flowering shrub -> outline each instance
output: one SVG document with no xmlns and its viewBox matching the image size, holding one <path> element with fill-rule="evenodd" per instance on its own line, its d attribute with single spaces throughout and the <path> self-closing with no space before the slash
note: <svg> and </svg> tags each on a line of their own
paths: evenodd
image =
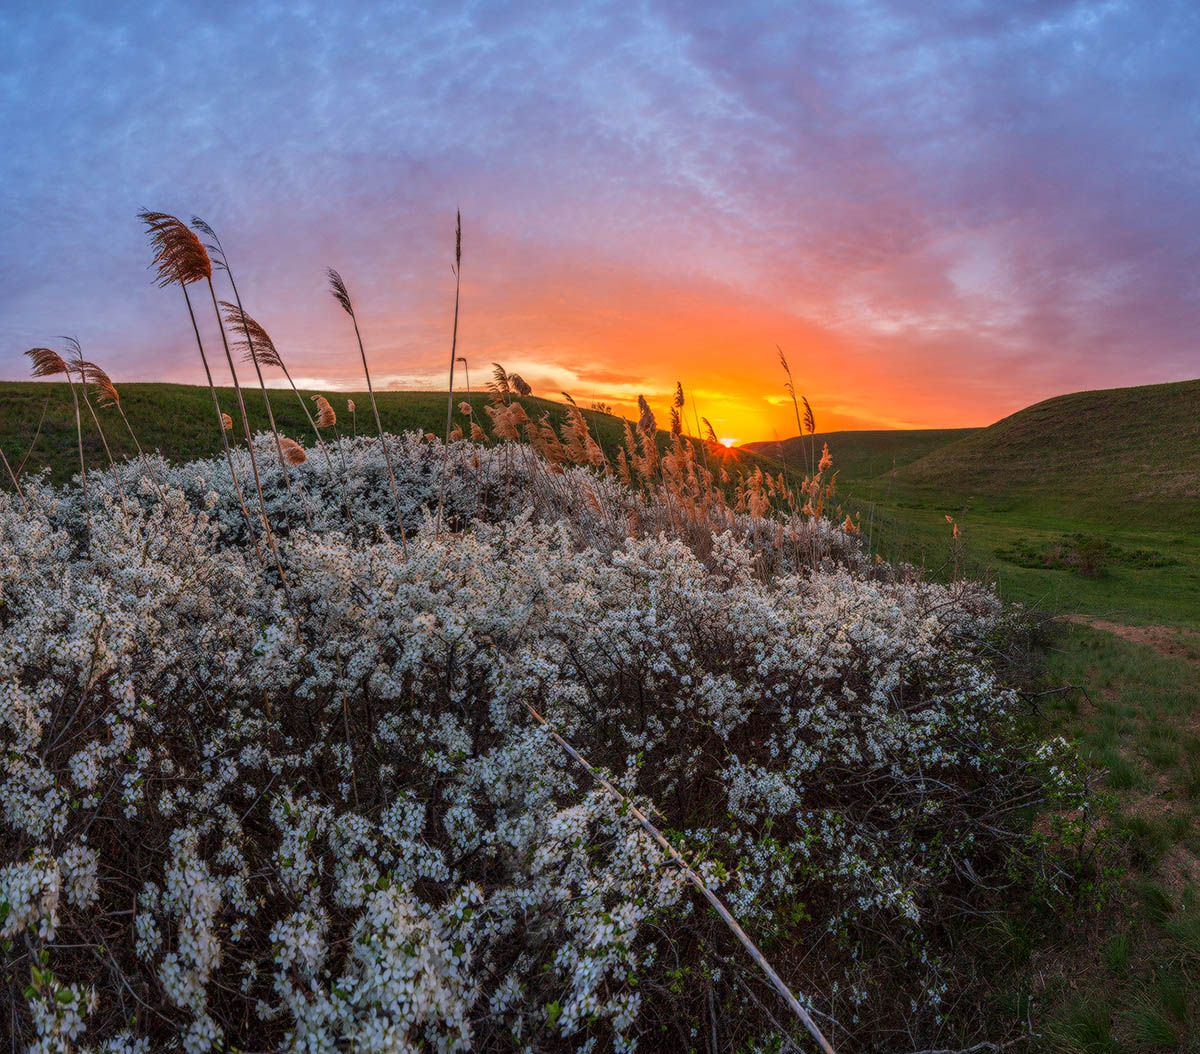
<svg viewBox="0 0 1200 1054">
<path fill-rule="evenodd" d="M 978 585 L 938 586 L 862 560 L 853 533 L 820 519 L 717 511 L 708 522 L 684 518 L 581 466 L 551 472 L 527 446 L 450 444 L 443 531 L 435 527 L 442 448 L 415 435 L 390 438 L 408 537 L 401 543 L 379 442 L 361 439 L 293 468 L 289 490 L 260 438 L 264 486 L 289 588 L 255 561 L 224 459 L 173 466 L 154 459 L 120 466 L 130 514 L 122 513 L 111 472 L 91 474 L 91 530 L 78 491 L 35 484 L 0 499 L 0 931 L 16 1035 L 31 1051 L 617 1049 L 772 1047 L 788 1017 L 740 947 L 647 834 L 527 713 L 529 702 L 667 832 L 813 1011 L 833 1044 L 859 1050 L 937 1034 L 958 964 L 946 928 L 954 913 L 984 909 L 1002 888 L 1055 878 L 1056 859 L 1028 833 L 1033 811 L 1080 817 L 1081 790 L 1065 745 L 1030 744 L 1018 733 L 1017 701 L 992 664 L 1007 615 Z"/>
</svg>

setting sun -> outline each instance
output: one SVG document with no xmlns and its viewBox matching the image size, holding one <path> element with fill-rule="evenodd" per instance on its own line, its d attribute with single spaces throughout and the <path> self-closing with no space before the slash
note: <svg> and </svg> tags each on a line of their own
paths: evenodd
<svg viewBox="0 0 1200 1054">
<path fill-rule="evenodd" d="M 733 448 L 738 442 L 737 438 L 723 437 L 718 441 L 727 448 Z"/>
</svg>

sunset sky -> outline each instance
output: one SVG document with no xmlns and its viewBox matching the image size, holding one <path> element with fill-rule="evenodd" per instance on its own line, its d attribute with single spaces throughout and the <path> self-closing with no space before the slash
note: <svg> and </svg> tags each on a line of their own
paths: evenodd
<svg viewBox="0 0 1200 1054">
<path fill-rule="evenodd" d="M 203 380 L 179 290 L 153 287 L 138 208 L 204 217 L 225 241 L 247 309 L 265 325 L 303 385 L 363 387 L 348 321 L 325 291 L 324 268 L 338 267 L 355 297 L 377 383 L 387 387 L 444 388 L 453 304 L 453 212 L 461 206 L 465 230 L 460 345 L 477 383 L 497 360 L 545 395 L 607 400 L 626 410 L 641 392 L 661 409 L 679 379 L 722 435 L 748 440 L 795 433 L 774 346 L 782 345 L 823 429 L 984 425 L 1028 404 L 1062 392 L 1200 376 L 1200 4 L 1155 3 L 728 2 L 385 4 L 325 3 L 6 3 L 0 6 L 0 378 L 26 377 L 25 349 L 69 333 L 118 380 Z"/>
</svg>

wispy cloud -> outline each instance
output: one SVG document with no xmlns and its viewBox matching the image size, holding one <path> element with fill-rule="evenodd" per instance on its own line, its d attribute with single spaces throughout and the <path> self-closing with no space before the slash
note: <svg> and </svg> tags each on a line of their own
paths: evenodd
<svg viewBox="0 0 1200 1054">
<path fill-rule="evenodd" d="M 0 376 L 21 376 L 21 350 L 67 327 L 120 378 L 199 379 L 171 292 L 152 288 L 135 213 L 140 205 L 203 216 L 217 227 L 240 273 L 241 292 L 298 371 L 338 388 L 357 384 L 345 320 L 324 294 L 323 266 L 336 265 L 351 284 L 375 361 L 394 385 L 436 386 L 449 337 L 453 210 L 466 216 L 462 348 L 479 370 L 498 359 L 543 386 L 621 403 L 683 383 L 721 396 L 710 409 L 740 435 L 787 430 L 772 348 L 783 342 L 808 396 L 849 421 L 982 424 L 1033 400 L 1066 390 L 1181 378 L 1195 372 L 1200 303 L 1200 172 L 1194 111 L 1200 14 L 1195 5 L 1036 0 L 1002 4 L 905 2 L 720 4 L 654 0 L 644 5 L 264 5 L 106 4 L 4 5 L 0 164 Z"/>
</svg>

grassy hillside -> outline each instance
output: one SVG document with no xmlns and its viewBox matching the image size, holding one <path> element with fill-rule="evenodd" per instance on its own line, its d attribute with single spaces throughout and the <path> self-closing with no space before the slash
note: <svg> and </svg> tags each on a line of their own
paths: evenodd
<svg viewBox="0 0 1200 1054">
<path fill-rule="evenodd" d="M 845 489 L 856 483 L 875 478 L 892 469 L 907 465 L 947 445 L 976 433 L 981 429 L 964 428 L 960 429 L 881 430 L 839 431 L 817 434 L 811 438 L 818 457 L 823 443 L 828 443 L 839 471 L 839 481 Z M 744 444 L 742 448 L 780 459 L 794 467 L 804 467 L 810 450 L 810 437 L 793 437 L 779 442 L 756 442 Z"/>
<path fill-rule="evenodd" d="M 945 575 L 965 569 L 996 581 L 1004 597 L 1056 610 L 1128 622 L 1200 626 L 1200 382 L 1196 381 L 1071 394 L 1031 406 L 983 430 L 835 433 L 815 437 L 830 444 L 842 497 L 858 510 L 873 548 L 889 558 L 907 559 Z M 805 459 L 798 439 L 781 444 L 788 464 L 801 468 Z M 954 517 L 962 534 L 956 544 L 945 516 Z"/>
<path fill-rule="evenodd" d="M 1076 393 L 1038 403 L 895 470 L 895 481 L 914 491 L 959 499 L 984 499 L 993 507 L 1056 502 L 1087 518 L 1103 523 L 1148 522 L 1161 517 L 1200 525 L 1200 380 Z"/>
<path fill-rule="evenodd" d="M 78 472 L 76 429 L 70 393 L 65 382 L 0 382 L 0 447 L 16 470 L 24 460 L 27 475 L 48 467 L 52 479 L 62 483 Z M 206 387 L 156 383 L 125 383 L 118 385 L 126 415 L 144 450 L 160 452 L 173 462 L 219 455 L 222 448 L 215 426 L 210 392 Z M 442 435 L 445 428 L 446 392 L 376 391 L 382 426 L 393 434 L 415 429 Z M 324 394 L 336 410 L 340 435 L 375 431 L 367 392 L 303 392 L 306 401 L 313 394 Z M 312 436 L 295 394 L 289 390 L 270 390 L 269 397 L 280 432 L 311 446 Z M 623 437 L 623 419 L 604 413 L 583 409 L 594 436 L 608 454 L 614 452 Z M 135 455 L 134 444 L 117 411 L 95 407 L 116 458 Z M 90 467 L 107 464 L 103 446 L 90 415 L 82 405 L 85 457 Z M 532 419 L 547 414 L 557 428 L 567 414 L 564 403 L 532 397 L 521 400 Z M 244 396 L 252 430 L 266 430 L 269 424 L 260 390 L 245 388 Z M 234 389 L 218 388 L 220 408 L 234 417 L 239 443 L 241 432 Z M 477 392 L 471 398 L 474 411 L 490 433 L 486 394 Z M 770 459 L 734 451 L 732 456 L 774 468 L 779 466 Z M 455 393 L 455 422 L 465 422 L 456 405 L 467 396 Z M 347 398 L 357 403 L 354 417 L 346 410 Z"/>
</svg>

